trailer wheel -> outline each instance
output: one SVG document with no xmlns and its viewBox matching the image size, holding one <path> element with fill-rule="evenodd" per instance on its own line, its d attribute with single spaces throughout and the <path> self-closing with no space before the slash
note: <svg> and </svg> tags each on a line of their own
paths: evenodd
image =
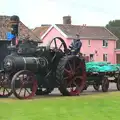
<svg viewBox="0 0 120 120">
<path fill-rule="evenodd" d="M 119 90 L 120 92 L 120 75 L 119 75 L 116 82 L 117 90 Z"/>
<path fill-rule="evenodd" d="M 58 88 L 61 93 L 65 96 L 74 96 L 79 95 L 82 91 L 85 85 L 86 79 L 85 63 L 85 61 L 76 56 L 68 55 L 70 56 L 66 56 L 61 59 L 57 67 L 56 74 L 57 81 L 59 84 L 59 88 Z"/>
<path fill-rule="evenodd" d="M 13 76 L 11 84 L 11 86 L 13 93 L 15 96 L 16 97 L 19 99 L 28 99 L 34 96 L 36 92 L 38 86 L 37 85 L 37 81 L 35 75 L 30 71 L 26 70 L 22 70 L 18 72 Z"/>
<path fill-rule="evenodd" d="M 93 83 L 93 88 L 97 91 L 99 91 L 100 87 L 100 85 L 95 83 L 94 85 Z"/>
<path fill-rule="evenodd" d="M 102 82 L 102 90 L 103 92 L 107 92 L 109 87 L 109 81 L 107 77 L 103 77 Z"/>
</svg>

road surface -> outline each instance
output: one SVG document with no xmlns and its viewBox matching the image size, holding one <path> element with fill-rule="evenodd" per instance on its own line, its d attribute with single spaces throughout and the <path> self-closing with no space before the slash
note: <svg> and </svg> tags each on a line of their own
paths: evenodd
<svg viewBox="0 0 120 120">
<path fill-rule="evenodd" d="M 82 92 L 80 96 L 83 95 L 81 96 L 86 95 L 100 94 L 103 93 L 100 87 L 100 91 L 95 91 L 93 87 L 91 86 L 89 86 L 87 90 L 83 91 L 83 94 Z M 42 96 L 36 96 L 36 98 L 45 98 L 46 96 L 46 98 L 50 97 L 48 98 L 53 97 L 58 97 L 62 96 L 58 90 L 57 88 L 55 89 L 54 90 L 50 95 Z M 118 91 L 116 87 L 116 84 L 114 83 L 110 83 L 109 89 L 108 92 Z M 105 94 L 106 94 L 106 93 L 105 92 Z"/>
</svg>

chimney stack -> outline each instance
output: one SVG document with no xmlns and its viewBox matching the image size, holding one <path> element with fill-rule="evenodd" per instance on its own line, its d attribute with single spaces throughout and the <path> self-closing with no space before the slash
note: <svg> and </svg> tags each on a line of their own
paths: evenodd
<svg viewBox="0 0 120 120">
<path fill-rule="evenodd" d="M 63 24 L 67 24 L 71 25 L 71 16 L 63 16 Z"/>
</svg>

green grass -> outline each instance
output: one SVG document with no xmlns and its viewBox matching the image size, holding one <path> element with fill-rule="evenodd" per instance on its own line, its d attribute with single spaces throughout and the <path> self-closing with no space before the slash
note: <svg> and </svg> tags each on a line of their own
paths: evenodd
<svg viewBox="0 0 120 120">
<path fill-rule="evenodd" d="M 49 98 L 45 98 L 30 100 L 24 100 L 4 99 L 0 99 L 0 120 L 120 120 L 120 93 L 118 92 L 112 92 L 114 93 L 109 93 L 93 95 L 89 95 L 77 97 L 67 97 Z"/>
</svg>

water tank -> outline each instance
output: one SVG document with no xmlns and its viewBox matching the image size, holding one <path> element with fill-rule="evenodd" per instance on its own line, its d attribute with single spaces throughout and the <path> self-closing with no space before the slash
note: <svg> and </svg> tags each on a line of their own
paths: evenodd
<svg viewBox="0 0 120 120">
<path fill-rule="evenodd" d="M 64 16 L 63 19 L 63 24 L 71 24 L 71 16 Z"/>
</svg>

